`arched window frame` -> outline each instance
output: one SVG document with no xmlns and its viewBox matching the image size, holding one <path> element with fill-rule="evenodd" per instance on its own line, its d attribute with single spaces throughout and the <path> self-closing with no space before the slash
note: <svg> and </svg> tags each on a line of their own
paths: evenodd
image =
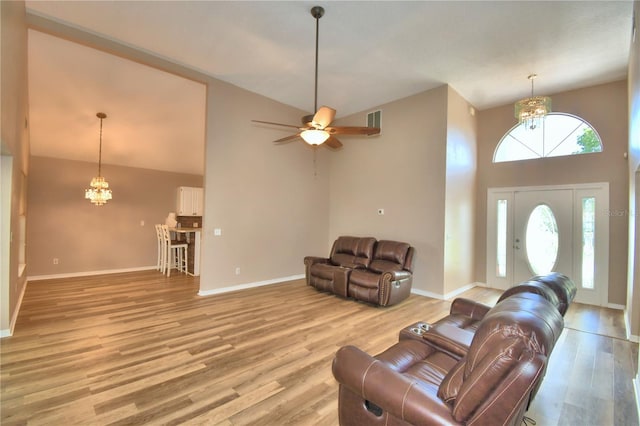
<svg viewBox="0 0 640 426">
<path fill-rule="evenodd" d="M 555 112 L 548 114 L 542 122 L 541 127 L 532 130 L 526 128 L 524 123 L 518 124 L 514 126 L 507 132 L 502 137 L 496 147 L 493 157 L 493 163 L 503 162 L 520 161 L 560 156 L 580 155 L 590 153 L 600 153 L 604 149 L 601 138 L 595 128 L 585 120 L 580 117 L 566 113 Z M 574 151 L 579 146 L 577 142 L 572 144 L 564 144 L 571 141 L 570 136 L 574 135 L 581 127 L 583 132 L 588 129 L 592 131 L 599 144 L 599 150 L 584 152 Z M 570 118 L 574 125 L 565 124 L 569 130 L 564 129 L 561 137 L 555 135 L 551 136 L 557 139 L 547 144 L 546 139 L 550 139 L 548 130 L 550 115 L 553 122 L 556 117 L 566 117 Z M 513 145 L 511 149 L 520 152 L 514 157 L 506 158 L 507 154 L 501 152 L 501 150 L 510 149 L 508 145 L 502 145 L 506 143 Z M 532 144 L 523 143 L 524 138 L 533 138 Z M 566 152 L 567 149 L 574 149 L 572 152 Z M 498 159 L 499 155 L 506 157 Z"/>
</svg>

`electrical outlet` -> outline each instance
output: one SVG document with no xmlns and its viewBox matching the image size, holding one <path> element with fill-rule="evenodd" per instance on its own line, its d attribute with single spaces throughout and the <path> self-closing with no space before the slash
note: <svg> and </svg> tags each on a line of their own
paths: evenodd
<svg viewBox="0 0 640 426">
<path fill-rule="evenodd" d="M 235 269 L 235 273 L 236 275 L 240 275 L 240 267 L 236 267 Z"/>
<path fill-rule="evenodd" d="M 215 228 L 214 231 L 214 235 L 217 236 L 221 236 L 222 234 L 222 232 L 220 228 Z"/>
<path fill-rule="evenodd" d="M 144 227 L 145 223 L 145 221 L 143 220 L 140 221 L 140 226 L 143 227 Z"/>
<path fill-rule="evenodd" d="M 59 263 L 59 259 L 57 258 L 53 258 L 53 263 L 54 265 L 58 265 Z"/>
</svg>

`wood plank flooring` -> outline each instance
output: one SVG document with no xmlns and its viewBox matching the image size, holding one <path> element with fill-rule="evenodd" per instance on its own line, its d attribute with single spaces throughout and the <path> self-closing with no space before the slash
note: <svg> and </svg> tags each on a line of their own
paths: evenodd
<svg viewBox="0 0 640 426">
<path fill-rule="evenodd" d="M 331 362 L 338 347 L 351 343 L 374 355 L 396 342 L 400 329 L 418 320 L 435 321 L 448 313 L 450 303 L 414 295 L 396 307 L 378 308 L 316 291 L 301 280 L 208 297 L 197 296 L 198 278 L 177 275 L 170 278 L 151 271 L 32 282 L 28 286 L 13 336 L 0 340 L 0 424 L 5 425 L 126 425 L 147 424 L 266 425 L 337 425 L 337 385 L 331 373 Z M 528 413 L 540 425 L 638 425 L 632 380 L 637 368 L 637 345 L 625 340 L 621 311 L 592 309 L 575 303 L 566 315 L 567 326 L 555 348 L 544 382 Z M 463 295 L 492 305 L 500 292 L 477 287 Z"/>
</svg>

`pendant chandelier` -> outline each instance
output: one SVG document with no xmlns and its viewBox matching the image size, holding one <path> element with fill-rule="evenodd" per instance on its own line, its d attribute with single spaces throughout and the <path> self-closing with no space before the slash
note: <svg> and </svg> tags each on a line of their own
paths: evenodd
<svg viewBox="0 0 640 426">
<path fill-rule="evenodd" d="M 515 103 L 515 116 L 521 124 L 524 123 L 527 128 L 533 130 L 539 125 L 544 116 L 551 112 L 551 98 L 544 96 L 534 96 L 534 80 L 537 76 L 536 74 L 532 74 L 527 77 L 531 82 L 531 97 L 520 100 Z"/>
<path fill-rule="evenodd" d="M 100 119 L 100 138 L 99 153 L 98 172 L 97 177 L 92 178 L 90 185 L 91 188 L 85 190 L 85 198 L 90 200 L 95 205 L 99 206 L 104 205 L 107 201 L 112 199 L 112 192 L 109 188 L 109 184 L 108 183 L 101 174 L 101 162 L 102 140 L 102 121 L 107 117 L 105 113 L 99 112 L 95 115 Z"/>
</svg>

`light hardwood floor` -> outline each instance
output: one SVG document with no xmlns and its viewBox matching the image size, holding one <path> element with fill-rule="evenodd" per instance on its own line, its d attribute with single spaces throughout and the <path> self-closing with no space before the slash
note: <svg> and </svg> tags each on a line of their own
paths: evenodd
<svg viewBox="0 0 640 426">
<path fill-rule="evenodd" d="M 398 306 L 379 308 L 315 291 L 301 280 L 208 297 L 197 296 L 198 278 L 177 275 L 167 278 L 156 271 L 32 282 L 28 286 L 13 336 L 0 340 L 1 425 L 112 425 L 161 424 L 262 425 L 337 425 L 337 385 L 331 373 L 331 362 L 338 347 L 351 343 L 374 355 L 396 342 L 400 329 L 418 320 L 434 321 L 447 314 L 450 303 L 413 295 Z M 544 382 L 528 414 L 540 425 L 638 425 L 632 380 L 636 370 L 638 345 L 625 340 L 621 312 L 574 304 L 566 316 L 566 327 L 553 352 Z M 463 295 L 493 305 L 500 292 L 477 287 Z"/>
</svg>

